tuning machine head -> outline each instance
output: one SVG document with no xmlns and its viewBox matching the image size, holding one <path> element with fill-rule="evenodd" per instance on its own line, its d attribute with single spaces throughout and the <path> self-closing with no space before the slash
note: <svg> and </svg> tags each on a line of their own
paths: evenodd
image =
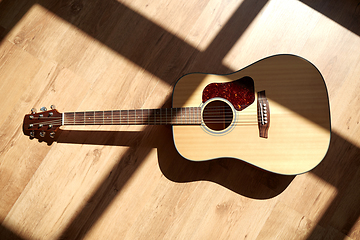
<svg viewBox="0 0 360 240">
<path fill-rule="evenodd" d="M 50 132 L 49 137 L 50 135 L 50 138 L 54 139 L 55 138 L 55 134 L 57 134 L 53 131 L 54 132 Z"/>
<path fill-rule="evenodd" d="M 54 104 L 49 108 L 53 108 L 50 110 L 45 109 L 43 106 L 37 114 L 35 108 L 31 109 L 31 114 L 27 114 L 24 116 L 23 127 L 23 131 L 25 135 L 30 136 L 30 139 L 36 138 L 40 141 L 44 141 L 48 143 L 48 144 L 56 141 L 59 134 L 59 128 L 62 124 L 62 113 L 60 113 L 56 110 Z"/>
<path fill-rule="evenodd" d="M 36 114 L 37 113 L 37 109 L 36 108 L 32 108 L 31 110 L 31 114 Z M 46 107 L 42 107 L 41 106 L 40 111 L 44 112 L 48 110 L 47 109 Z M 56 106 L 55 105 L 51 105 L 50 108 L 52 110 L 56 109 Z"/>
<path fill-rule="evenodd" d="M 39 134 L 41 138 L 44 138 L 46 134 L 46 132 L 45 131 L 41 131 Z"/>
</svg>

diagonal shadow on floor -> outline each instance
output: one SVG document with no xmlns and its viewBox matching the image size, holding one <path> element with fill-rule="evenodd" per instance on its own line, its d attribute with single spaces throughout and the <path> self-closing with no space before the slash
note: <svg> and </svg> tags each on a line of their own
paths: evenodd
<svg viewBox="0 0 360 240">
<path fill-rule="evenodd" d="M 360 36 L 360 1 L 356 0 L 332 0 L 334 1 L 322 0 L 315 1 L 309 0 L 300 0 L 300 1 L 321 13 L 359 36 Z"/>
</svg>

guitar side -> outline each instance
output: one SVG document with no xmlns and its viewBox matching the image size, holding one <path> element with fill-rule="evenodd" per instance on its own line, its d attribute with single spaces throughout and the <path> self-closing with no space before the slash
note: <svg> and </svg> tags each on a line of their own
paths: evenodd
<svg viewBox="0 0 360 240">
<path fill-rule="evenodd" d="M 234 128 L 225 134 L 210 134 L 201 126 L 173 126 L 173 137 L 176 148 L 181 155 L 187 159 L 195 161 L 201 161 L 219 158 L 234 158 L 239 159 L 266 170 L 282 174 L 299 174 L 310 170 L 319 164 L 324 157 L 328 149 L 331 133 L 328 95 L 324 81 L 319 71 L 310 63 L 304 59 L 293 55 L 276 55 L 259 61 L 237 72 L 227 75 L 189 74 L 179 79 L 174 88 L 173 97 L 173 107 L 197 107 L 202 105 L 202 93 L 204 88 L 211 83 L 228 83 L 249 76 L 254 80 L 255 92 L 255 101 L 245 109 L 237 112 L 238 119 L 250 119 L 257 121 L 257 92 L 265 90 L 266 96 L 269 102 L 271 120 L 267 138 L 260 138 L 258 124 L 249 125 L 249 124 L 236 123 Z"/>
</svg>

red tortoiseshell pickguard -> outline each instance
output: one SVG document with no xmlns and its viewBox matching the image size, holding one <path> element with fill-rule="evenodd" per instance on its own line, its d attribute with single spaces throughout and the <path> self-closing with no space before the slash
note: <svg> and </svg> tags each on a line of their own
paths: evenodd
<svg viewBox="0 0 360 240">
<path fill-rule="evenodd" d="M 240 111 L 244 109 L 253 103 L 255 99 L 254 87 L 254 83 L 252 78 L 248 77 L 243 77 L 243 78 L 227 83 L 212 83 L 206 86 L 204 90 L 203 89 L 202 102 L 204 103 L 212 98 L 218 97 L 223 98 L 229 101 L 233 105 L 236 110 Z"/>
</svg>

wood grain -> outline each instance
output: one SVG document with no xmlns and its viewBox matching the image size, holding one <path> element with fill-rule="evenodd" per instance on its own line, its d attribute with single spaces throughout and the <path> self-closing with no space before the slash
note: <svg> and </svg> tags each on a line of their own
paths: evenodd
<svg viewBox="0 0 360 240">
<path fill-rule="evenodd" d="M 359 239 L 360 226 L 359 193 L 360 120 L 359 95 L 360 37 L 358 1 L 348 0 L 333 2 L 326 1 L 248 0 L 223 1 L 213 0 L 175 1 L 111 0 L 42 0 L 36 1 L 14 0 L 0 0 L 0 7 L 0 174 L 0 239 L 346 239 Z M 192 72 L 204 72 L 220 74 L 232 73 L 262 58 L 281 53 L 289 53 L 301 56 L 313 63 L 323 75 L 329 95 L 331 118 L 331 137 L 329 150 L 322 162 L 310 172 L 294 177 L 269 173 L 232 158 L 201 162 L 190 162 L 179 155 L 174 146 L 170 128 L 162 126 L 112 126 L 68 127 L 63 129 L 58 141 L 51 145 L 24 137 L 21 128 L 23 117 L 33 107 L 56 105 L 59 112 L 95 110 L 172 107 L 171 95 L 176 82 L 182 75 Z M 291 109 L 291 103 L 277 100 L 278 106 Z M 304 119 L 315 120 L 310 116 L 303 115 Z"/>
</svg>

